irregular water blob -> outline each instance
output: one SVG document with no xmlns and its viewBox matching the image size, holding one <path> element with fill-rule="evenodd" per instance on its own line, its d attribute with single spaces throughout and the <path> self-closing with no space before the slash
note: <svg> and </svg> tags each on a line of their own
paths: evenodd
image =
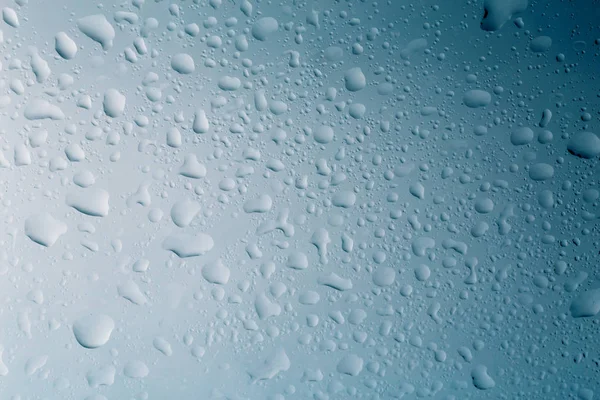
<svg viewBox="0 0 600 400">
<path fill-rule="evenodd" d="M 384 287 L 392 285 L 395 282 L 396 274 L 395 270 L 392 267 L 382 266 L 375 269 L 372 275 L 373 283 L 380 287 Z"/>
<path fill-rule="evenodd" d="M 350 191 L 341 191 L 334 194 L 331 201 L 334 206 L 344 208 L 349 208 L 353 207 L 355 203 L 357 198 L 355 193 Z"/>
<path fill-rule="evenodd" d="M 195 110 L 194 118 L 192 126 L 192 130 L 196 133 L 206 133 L 209 131 L 210 127 L 209 121 L 204 110 L 199 108 Z"/>
<path fill-rule="evenodd" d="M 195 64 L 193 58 L 189 54 L 185 53 L 180 53 L 173 56 L 171 60 L 171 68 L 180 74 L 192 74 L 195 70 Z"/>
<path fill-rule="evenodd" d="M 73 333 L 78 343 L 83 347 L 89 349 L 93 349 L 98 348 L 104 345 L 108 342 L 115 327 L 113 319 L 107 315 L 101 314 L 91 314 L 78 318 L 73 324 Z"/>
<path fill-rule="evenodd" d="M 116 368 L 112 365 L 108 365 L 95 368 L 91 370 L 86 374 L 86 378 L 88 385 L 92 388 L 97 388 L 101 386 L 110 386 L 114 384 L 116 372 Z"/>
<path fill-rule="evenodd" d="M 32 215 L 25 220 L 24 229 L 25 235 L 31 239 L 34 242 L 46 247 L 52 247 L 60 237 L 67 232 L 68 229 L 65 223 L 56 219 L 50 214 L 44 211 L 43 213 Z"/>
<path fill-rule="evenodd" d="M 218 86 L 221 90 L 228 91 L 234 91 L 238 90 L 241 86 L 241 82 L 239 78 L 225 75 L 225 76 L 221 77 L 218 82 Z"/>
<path fill-rule="evenodd" d="M 408 60 L 412 56 L 418 52 L 426 49 L 428 44 L 427 39 L 423 38 L 418 38 L 411 41 L 400 51 L 400 55 L 404 60 Z"/>
<path fill-rule="evenodd" d="M 352 103 L 348 108 L 348 113 L 352 118 L 357 119 L 362 119 L 364 116 L 366 112 L 366 106 L 360 103 Z"/>
<path fill-rule="evenodd" d="M 364 362 L 362 358 L 355 354 L 348 354 L 338 362 L 337 366 L 337 370 L 339 373 L 351 376 L 358 376 L 363 368 Z"/>
<path fill-rule="evenodd" d="M 55 50 L 60 56 L 66 60 L 70 60 L 76 56 L 77 52 L 77 44 L 64 32 L 58 32 L 55 37 Z"/>
<path fill-rule="evenodd" d="M 414 239 L 411 245 L 413 253 L 417 256 L 421 257 L 425 256 L 427 250 L 435 247 L 435 239 L 428 237 L 422 236 Z"/>
<path fill-rule="evenodd" d="M 134 379 L 141 379 L 146 377 L 149 373 L 149 369 L 145 363 L 141 361 L 137 360 L 128 361 L 123 368 L 123 373 L 126 377 Z"/>
<path fill-rule="evenodd" d="M 171 147 L 174 148 L 178 148 L 182 146 L 183 142 L 181 132 L 176 127 L 172 127 L 167 131 L 166 138 L 166 144 Z"/>
<path fill-rule="evenodd" d="M 288 111 L 288 106 L 285 102 L 276 100 L 273 100 L 269 102 L 269 111 L 274 115 L 278 116 L 283 114 Z"/>
<path fill-rule="evenodd" d="M 171 251 L 181 258 L 196 257 L 205 254 L 213 248 L 214 244 L 213 238 L 209 235 L 205 233 L 198 233 L 194 235 L 183 233 L 178 233 L 167 236 L 163 242 L 163 249 Z"/>
<path fill-rule="evenodd" d="M 361 90 L 366 87 L 366 78 L 360 67 L 356 67 L 349 69 L 345 72 L 344 76 L 345 86 L 348 91 L 352 92 L 356 92 Z"/>
<path fill-rule="evenodd" d="M 336 290 L 341 291 L 351 290 L 353 287 L 352 281 L 348 278 L 348 280 L 340 276 L 333 272 L 328 275 L 318 278 L 317 282 L 322 285 L 332 288 Z"/>
<path fill-rule="evenodd" d="M 570 312 L 573 318 L 583 318 L 592 317 L 596 315 L 600 312 L 600 289 L 592 289 L 579 294 L 576 298 L 572 300 L 570 307 Z"/>
<path fill-rule="evenodd" d="M 80 18 L 77 22 L 78 29 L 91 39 L 97 42 L 102 46 L 103 50 L 107 50 L 111 48 L 116 34 L 113 27 L 103 14 L 96 14 Z"/>
<path fill-rule="evenodd" d="M 240 9 L 242 12 L 246 17 L 250 17 L 251 16 L 253 11 L 253 7 L 249 0 L 244 0 L 241 2 Z"/>
<path fill-rule="evenodd" d="M 266 320 L 270 318 L 280 316 L 282 308 L 278 303 L 272 301 L 268 298 L 264 292 L 262 292 L 256 295 L 254 305 L 256 313 L 261 320 Z"/>
<path fill-rule="evenodd" d="M 51 74 L 51 70 L 47 61 L 42 58 L 39 53 L 37 48 L 31 46 L 29 49 L 29 53 L 31 58 L 30 65 L 38 83 L 43 83 L 49 78 Z"/>
<path fill-rule="evenodd" d="M 14 9 L 9 7 L 6 7 L 2 9 L 2 16 L 5 23 L 10 26 L 14 28 L 19 28 L 20 24 L 18 16 Z"/>
<path fill-rule="evenodd" d="M 546 163 L 537 163 L 530 166 L 529 171 L 529 176 L 532 180 L 537 181 L 541 181 L 545 180 L 550 179 L 554 176 L 554 168 L 550 165 Z"/>
<path fill-rule="evenodd" d="M 91 171 L 87 170 L 82 170 L 74 175 L 73 180 L 74 183 L 78 186 L 84 188 L 91 186 L 95 183 L 95 177 L 93 173 Z"/>
<path fill-rule="evenodd" d="M 293 269 L 298 270 L 303 270 L 308 268 L 309 263 L 306 254 L 300 251 L 295 251 L 290 253 L 287 259 L 286 266 Z"/>
<path fill-rule="evenodd" d="M 551 209 L 554 205 L 554 195 L 552 191 L 550 190 L 542 190 L 538 195 L 538 202 L 543 208 L 547 209 Z"/>
<path fill-rule="evenodd" d="M 14 162 L 15 166 L 26 166 L 32 163 L 31 153 L 24 143 L 17 143 L 14 148 Z"/>
<path fill-rule="evenodd" d="M 121 93 L 116 89 L 112 88 L 105 91 L 103 101 L 103 109 L 106 115 L 112 118 L 117 118 L 124 114 L 126 102 L 126 96 Z"/>
<path fill-rule="evenodd" d="M 530 42 L 530 50 L 535 53 L 540 53 L 548 51 L 552 45 L 552 40 L 550 37 L 546 36 L 539 36 L 535 38 Z"/>
<path fill-rule="evenodd" d="M 174 224 L 181 228 L 188 226 L 193 220 L 199 212 L 201 208 L 200 204 L 195 201 L 187 199 L 183 199 L 173 204 L 170 215 L 172 220 Z"/>
<path fill-rule="evenodd" d="M 211 263 L 206 264 L 202 269 L 202 277 L 210 283 L 224 285 L 228 283 L 231 273 L 229 268 L 223 263 L 221 259 L 217 259 L 217 260 Z"/>
<path fill-rule="evenodd" d="M 552 114 L 551 110 L 547 109 L 544 109 L 542 113 L 542 116 L 538 125 L 539 127 L 544 128 L 548 126 L 552 118 Z"/>
<path fill-rule="evenodd" d="M 291 366 L 291 362 L 284 348 L 279 348 L 268 356 L 260 365 L 249 371 L 249 374 L 254 381 L 263 380 L 268 380 L 273 378 L 281 372 L 288 371 Z"/>
<path fill-rule="evenodd" d="M 66 117 L 61 108 L 43 99 L 39 98 L 34 98 L 28 102 L 25 108 L 24 117 L 30 120 L 50 119 L 53 120 L 62 120 Z"/>
<path fill-rule="evenodd" d="M 491 389 L 495 387 L 495 381 L 489 375 L 487 371 L 487 367 L 483 365 L 477 365 L 472 369 L 471 374 L 473 384 L 477 389 L 482 390 L 487 390 Z"/>
<path fill-rule="evenodd" d="M 344 53 L 343 49 L 339 47 L 335 46 L 332 46 L 325 49 L 324 54 L 325 58 L 329 61 L 338 61 L 342 59 L 343 59 Z"/>
<path fill-rule="evenodd" d="M 162 337 L 156 337 L 153 341 L 153 345 L 155 349 L 156 349 L 166 356 L 171 356 L 173 353 L 171 344 L 168 341 Z"/>
<path fill-rule="evenodd" d="M 567 144 L 567 148 L 570 153 L 578 157 L 586 159 L 591 159 L 597 157 L 600 153 L 600 139 L 595 133 L 589 132 L 577 132 L 571 136 Z"/>
<path fill-rule="evenodd" d="M 479 108 L 484 107 L 490 104 L 492 99 L 491 94 L 486 91 L 482 90 L 471 90 L 466 92 L 463 98 L 463 102 L 467 107 L 472 108 Z"/>
<path fill-rule="evenodd" d="M 198 179 L 204 178 L 207 174 L 207 169 L 205 165 L 199 162 L 195 154 L 189 154 L 184 157 L 184 161 L 182 165 L 179 170 L 179 174 L 188 178 Z"/>
<path fill-rule="evenodd" d="M 279 25 L 278 21 L 274 18 L 270 17 L 263 17 L 258 20 L 253 24 L 251 32 L 254 38 L 260 41 L 266 41 L 269 37 L 279 29 Z"/>
<path fill-rule="evenodd" d="M 249 47 L 248 39 L 246 35 L 237 35 L 235 39 L 235 47 L 237 51 L 243 52 L 248 51 Z"/>
<path fill-rule="evenodd" d="M 66 202 L 69 206 L 86 215 L 97 217 L 107 217 L 110 208 L 109 203 L 110 194 L 106 190 L 99 188 L 86 188 L 88 189 L 75 191 L 67 195 Z"/>
<path fill-rule="evenodd" d="M 474 207 L 477 212 L 481 214 L 486 214 L 492 212 L 494 209 L 494 203 L 490 198 L 484 197 L 482 197 L 477 199 L 475 203 L 475 207 Z"/>
<path fill-rule="evenodd" d="M 425 188 L 423 184 L 419 182 L 415 182 L 411 184 L 410 183 L 409 190 L 410 194 L 419 199 L 424 199 L 425 195 Z"/>
<path fill-rule="evenodd" d="M 484 0 L 483 8 L 484 10 L 484 14 L 481 23 L 481 29 L 488 31 L 497 31 L 516 14 L 525 11 L 528 5 L 528 0 Z"/>
<path fill-rule="evenodd" d="M 46 355 L 37 355 L 39 356 L 34 356 L 28 359 L 25 365 L 24 371 L 27 376 L 30 376 L 34 374 L 39 370 L 45 366 L 47 362 L 49 357 Z"/>
<path fill-rule="evenodd" d="M 265 213 L 271 210 L 273 202 L 271 196 L 267 194 L 263 194 L 253 199 L 249 199 L 244 203 L 243 208 L 244 212 L 249 213 Z"/>
<path fill-rule="evenodd" d="M 511 144 L 516 146 L 520 146 L 528 144 L 532 142 L 534 138 L 534 133 L 532 129 L 528 127 L 519 127 L 512 131 L 510 138 Z"/>
<path fill-rule="evenodd" d="M 330 143 L 333 140 L 334 136 L 334 130 L 330 126 L 322 125 L 318 127 L 317 127 L 314 132 L 314 138 L 317 143 L 324 144 Z"/>
<path fill-rule="evenodd" d="M 130 280 L 117 286 L 117 291 L 120 296 L 127 300 L 136 305 L 142 305 L 146 304 L 148 300 L 139 287 L 134 281 Z"/>
</svg>

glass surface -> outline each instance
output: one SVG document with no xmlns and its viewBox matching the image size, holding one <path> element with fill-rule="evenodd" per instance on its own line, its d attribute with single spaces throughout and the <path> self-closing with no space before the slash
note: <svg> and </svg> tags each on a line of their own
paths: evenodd
<svg viewBox="0 0 600 400">
<path fill-rule="evenodd" d="M 599 1 L 487 0 L 483 1 L 309 0 L 0 0 L 0 400 L 153 400 L 428 399 L 597 399 L 600 395 L 600 163 Z"/>
</svg>

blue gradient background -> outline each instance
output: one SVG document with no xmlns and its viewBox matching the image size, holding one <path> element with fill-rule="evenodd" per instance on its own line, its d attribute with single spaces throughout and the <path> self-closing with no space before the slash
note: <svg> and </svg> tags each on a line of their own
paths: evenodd
<svg viewBox="0 0 600 400">
<path fill-rule="evenodd" d="M 568 138 L 580 131 L 598 132 L 598 1 L 534 1 L 493 33 L 480 29 L 483 1 L 320 1 L 253 1 L 251 18 L 240 12 L 241 1 L 224 0 L 216 9 L 205 1 L 179 1 L 180 16 L 171 15 L 168 1 L 147 1 L 139 8 L 127 2 L 0 0 L 0 4 L 18 12 L 20 28 L 1 22 L 0 95 L 10 95 L 12 104 L 0 109 L 0 148 L 12 166 L 1 169 L 0 288 L 0 342 L 8 374 L 0 377 L 0 399 L 84 399 L 95 394 L 110 399 L 506 399 L 590 399 L 599 396 L 598 317 L 572 318 L 570 302 L 584 291 L 598 288 L 598 199 L 586 202 L 584 194 L 599 185 L 598 156 L 588 161 L 567 153 Z M 84 169 L 94 172 L 97 186 L 110 192 L 110 214 L 102 219 L 82 215 L 67 205 L 64 197 L 74 190 L 73 175 Z M 116 326 L 109 343 L 94 351 L 79 346 L 72 332 L 73 321 L 89 312 L 111 315 Z M 24 219 L 43 209 L 68 224 L 69 230 L 50 249 L 35 244 L 23 234 Z M 181 259 L 161 247 L 165 236 L 178 232 L 209 232 L 216 246 L 204 256 Z M 113 46 L 106 51 L 77 29 L 78 18 L 103 13 L 117 31 Z M 27 103 L 39 96 L 61 107 L 65 120 L 28 121 L 22 114 Z M 168 217 L 172 204 L 187 197 L 201 203 L 201 211 L 189 228 L 177 228 Z M 249 374 L 280 348 L 285 350 L 291 366 L 271 379 L 255 382 Z M 31 150 L 33 163 L 27 166 L 13 166 L 14 147 L 42 128 L 48 131 L 47 143 Z M 150 52 L 131 64 L 124 57 L 147 18 L 155 18 L 159 25 L 144 39 Z M 280 230 L 257 236 L 256 227 L 288 208 L 296 232 L 289 239 Z M 103 93 L 115 87 L 127 96 L 126 114 L 113 120 L 102 113 Z M 70 143 L 80 143 L 87 159 L 52 173 L 47 166 Z M 213 285 L 201 277 L 202 267 L 220 257 L 232 272 L 227 285 Z M 185 156 L 192 153 L 208 167 L 207 178 L 193 181 L 177 174 Z M 254 89 L 265 89 L 269 99 L 286 102 L 289 111 L 279 115 L 254 109 Z M 54 35 L 64 30 L 80 47 L 75 59 L 66 62 L 54 51 Z M 30 46 L 35 46 L 53 71 L 46 83 L 37 83 L 30 67 Z M 263 42 L 253 39 L 250 30 L 257 19 L 268 16 L 279 20 L 279 30 Z M 114 384 L 93 389 L 85 379 L 88 372 L 111 365 L 116 369 Z M 117 286 L 129 280 L 136 282 L 149 301 L 135 306 L 117 294 Z M 344 89 L 344 71 L 359 66 L 367 78 L 367 88 L 354 93 Z M 262 293 L 282 307 L 280 315 L 261 320 L 255 310 L 255 298 Z M 463 95 L 474 88 L 491 92 L 492 103 L 476 110 L 463 105 Z M 195 58 L 195 73 L 181 76 L 170 68 L 170 57 L 183 52 Z M 269 193 L 274 203 L 267 214 L 246 214 L 243 203 L 264 193 Z M 357 377 L 339 373 L 336 366 L 349 353 L 362 357 L 365 366 Z M 158 74 L 163 97 L 154 104 L 147 99 L 142 82 L 149 71 Z M 121 134 L 118 146 L 84 139 L 93 126 Z M 329 232 L 328 263 L 322 263 L 311 238 L 320 227 Z M 382 289 L 373 284 L 372 272 L 384 266 L 396 270 L 395 284 Z M 554 166 L 554 177 L 541 183 L 529 178 L 530 165 L 542 162 Z M 191 130 L 194 109 L 205 108 L 212 128 L 206 135 Z M 126 362 L 142 360 L 150 371 L 146 378 L 135 380 L 122 374 Z M 471 371 L 483 365 L 496 385 L 486 391 L 475 388 Z M 523 125 L 535 131 L 534 141 L 524 146 L 511 145 L 510 133 Z M 318 283 L 332 272 L 352 282 L 352 289 L 341 292 Z M 552 110 L 551 143 L 538 143 L 542 110 Z M 295 250 L 307 254 L 310 267 L 300 272 L 286 267 L 287 256 Z M 355 191 L 357 203 L 348 210 L 331 205 L 331 198 L 340 191 Z M 333 105 L 342 101 L 365 104 L 365 118 L 356 120 Z M 312 132 L 323 123 L 334 127 L 335 139 L 325 146 L 315 142 Z M 319 158 L 347 179 L 338 185 L 315 171 Z M 146 207 L 126 201 L 143 184 L 148 184 L 152 202 Z M 216 86 L 223 74 L 240 78 L 243 86 L 231 94 Z M 435 239 L 435 246 L 420 258 L 410 247 L 419 236 Z M 74 76 L 74 85 L 54 96 L 48 94 L 62 72 Z M 178 150 L 166 146 L 165 134 L 174 125 L 181 131 L 184 143 Z M 530 41 L 541 34 L 552 38 L 552 47 L 544 53 L 531 52 Z M 428 46 L 405 59 L 400 54 L 410 41 L 425 37 Z M 513 207 L 510 232 L 500 235 L 497 223 L 506 207 Z M 24 372 L 28 359 L 48 355 L 47 363 L 31 376 Z M 158 335 L 169 341 L 174 353 L 168 358 L 151 345 Z M 246 29 L 250 49 L 238 55 L 233 42 Z M 137 13 L 138 23 L 115 23 L 117 10 Z M 480 215 L 474 205 L 483 197 L 493 200 L 494 211 Z M 303 305 L 297 299 L 308 290 L 321 295 L 317 305 Z M 151 261 L 147 273 L 134 273 L 130 266 L 141 257 Z M 543 190 L 553 191 L 554 205 L 547 210 L 538 203 Z M 343 58 L 332 62 L 324 55 L 331 45 L 343 49 Z M 418 281 L 414 271 L 425 263 L 432 273 L 427 282 Z M 277 270 L 268 280 L 260 274 L 261 265 L 273 260 Z M 354 250 L 347 254 L 340 246 L 343 232 L 354 239 Z M 490 228 L 483 237 L 473 237 L 471 229 L 483 220 Z M 449 239 L 464 243 L 468 249 L 464 255 L 444 245 Z M 288 290 L 276 300 L 268 291 L 276 283 L 284 283 Z M 90 111 L 75 105 L 80 93 L 93 98 Z M 236 180 L 236 189 L 226 193 L 218 185 L 225 177 Z M 271 158 L 282 161 L 286 169 L 275 173 L 266 167 Z M 27 297 L 32 290 L 42 290 L 45 302 L 37 305 Z M 16 78 L 25 84 L 25 93 L 17 96 L 9 87 Z M 282 145 L 270 139 L 276 127 L 288 133 Z M 18 327 L 23 314 L 31 321 L 31 338 Z M 235 178 L 239 166 L 253 166 L 251 177 Z M 408 189 L 418 181 L 426 190 L 419 200 Z M 248 147 L 261 151 L 258 162 L 243 158 Z M 200 26 L 197 38 L 182 32 L 189 22 Z M 153 223 L 148 216 L 152 208 L 164 211 L 162 221 Z M 206 37 L 221 36 L 221 48 L 208 48 Z M 290 50 L 300 53 L 300 67 L 289 66 Z M 392 94 L 379 95 L 378 84 L 392 83 Z M 257 244 L 261 258 L 250 258 L 246 247 Z M 354 325 L 351 320 L 357 310 L 365 311 L 365 320 Z M 92 222 L 95 233 L 80 232 L 78 224 Z M 85 239 L 99 244 L 96 253 L 81 245 Z M 133 123 L 142 114 L 150 119 L 146 128 Z M 308 188 L 296 188 L 296 178 L 307 176 Z M 313 10 L 319 14 L 318 28 L 307 21 Z M 567 262 L 565 273 L 556 274 L 556 260 Z M 338 91 L 334 103 L 325 98 L 330 86 Z M 228 100 L 222 108 L 210 105 L 219 95 Z M 346 318 L 340 325 L 329 316 L 337 310 Z M 398 176 L 402 165 L 414 165 L 407 177 Z M 310 382 L 305 375 L 320 370 L 323 378 Z M 190 353 L 197 344 L 206 351 L 199 359 Z M 318 315 L 319 325 L 307 327 L 308 315 Z M 244 125 L 244 134 L 230 132 L 233 123 Z M 458 354 L 461 347 L 470 349 L 470 361 Z M 64 131 L 69 123 L 78 126 L 74 136 Z M 213 28 L 202 25 L 211 16 L 218 21 Z M 484 136 L 473 133 L 480 124 L 488 128 Z M 258 325 L 256 331 L 243 328 L 250 319 Z M 243 66 L 242 59 L 251 60 L 256 73 Z M 475 258 L 477 280 L 468 279 Z M 361 55 L 351 52 L 355 42 L 364 48 Z M 427 310 L 438 304 L 438 321 Z M 450 167 L 454 175 L 442 179 L 442 170 Z M 522 29 L 512 22 L 518 16 L 525 21 Z M 231 16 L 237 19 L 235 26 L 225 26 Z M 184 335 L 191 335 L 194 343 L 186 345 Z M 173 122 L 180 111 L 186 121 Z M 259 122 L 265 131 L 252 132 Z M 242 110 L 252 122 L 243 123 Z M 437 109 L 428 116 L 425 107 Z"/>
</svg>

